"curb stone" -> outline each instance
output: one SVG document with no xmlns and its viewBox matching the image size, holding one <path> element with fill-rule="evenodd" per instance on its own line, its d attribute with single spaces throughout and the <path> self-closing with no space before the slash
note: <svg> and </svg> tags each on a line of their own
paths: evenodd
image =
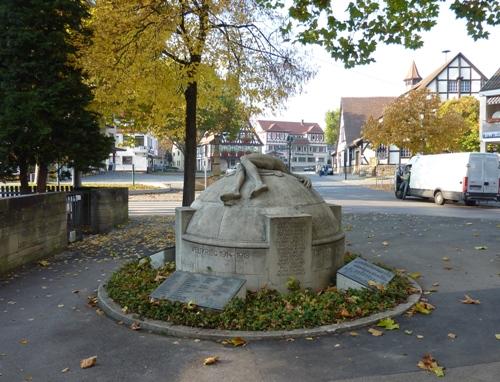
<svg viewBox="0 0 500 382">
<path fill-rule="evenodd" d="M 108 316 L 116 321 L 120 321 L 129 326 L 133 323 L 138 323 L 142 329 L 157 334 L 178 337 L 211 340 L 216 341 L 234 337 L 241 337 L 247 340 L 285 339 L 290 338 L 299 338 L 315 336 L 319 336 L 349 331 L 373 324 L 385 318 L 393 317 L 401 315 L 418 302 L 422 294 L 422 289 L 418 283 L 412 279 L 409 279 L 413 286 L 418 292 L 409 296 L 407 302 L 400 304 L 393 309 L 351 321 L 305 329 L 266 331 L 250 331 L 230 330 L 208 329 L 191 327 L 180 325 L 175 325 L 169 322 L 146 319 L 141 319 L 135 314 L 127 314 L 123 313 L 120 306 L 109 297 L 105 288 L 105 282 L 101 283 L 98 288 L 97 296 L 98 300 L 98 305 Z"/>
</svg>

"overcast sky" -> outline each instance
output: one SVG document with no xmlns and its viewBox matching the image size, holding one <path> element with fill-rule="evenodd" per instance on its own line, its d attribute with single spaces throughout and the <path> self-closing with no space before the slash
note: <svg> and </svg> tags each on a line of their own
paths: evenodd
<svg viewBox="0 0 500 382">
<path fill-rule="evenodd" d="M 467 35 L 465 21 L 455 19 L 454 13 L 447 8 L 443 8 L 437 24 L 431 31 L 424 34 L 424 47 L 415 51 L 396 46 L 386 46 L 380 45 L 374 57 L 377 61 L 369 65 L 360 66 L 352 69 L 344 69 L 342 64 L 333 60 L 320 48 L 312 49 L 312 62 L 318 71 L 317 76 L 306 85 L 302 94 L 288 100 L 285 105 L 286 109 L 274 114 L 266 114 L 258 117 L 279 120 L 317 122 L 324 128 L 324 118 L 326 111 L 340 107 L 340 97 L 389 96 L 399 96 L 405 89 L 403 79 L 414 59 L 420 74 L 424 78 L 446 61 L 442 50 L 449 50 L 448 59 L 461 52 L 489 79 L 500 66 L 500 27 L 489 28 L 491 34 L 489 39 L 475 41 Z"/>
</svg>

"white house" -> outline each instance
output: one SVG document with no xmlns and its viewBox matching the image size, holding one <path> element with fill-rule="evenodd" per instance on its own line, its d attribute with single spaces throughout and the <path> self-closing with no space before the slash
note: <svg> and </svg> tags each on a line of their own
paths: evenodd
<svg viewBox="0 0 500 382">
<path fill-rule="evenodd" d="M 439 95 L 442 101 L 459 98 L 463 96 L 473 96 L 479 99 L 479 93 L 482 87 L 487 80 L 483 73 L 466 58 L 462 53 L 459 53 L 447 61 L 433 72 L 410 88 L 409 91 L 424 88 L 424 87 Z M 404 79 L 408 86 L 407 78 Z"/>
<path fill-rule="evenodd" d="M 382 115 L 385 107 L 396 99 L 396 97 L 342 97 L 340 108 L 340 122 L 337 149 L 333 154 L 333 161 L 335 169 L 340 172 L 357 172 L 362 165 L 370 165 L 372 158 L 376 157 L 376 152 L 369 147 L 369 142 L 363 139 L 362 134 L 362 128 L 369 117 L 378 118 Z"/>
<path fill-rule="evenodd" d="M 481 152 L 485 152 L 487 144 L 500 144 L 500 67 L 495 74 L 485 83 L 480 92 L 480 132 Z"/>
<path fill-rule="evenodd" d="M 300 122 L 263 120 L 258 120 L 254 122 L 256 132 L 263 144 L 263 153 L 280 157 L 286 164 L 290 155 L 292 170 L 303 170 L 307 168 L 314 168 L 318 165 L 326 164 L 329 159 L 329 155 L 326 143 L 324 139 L 324 132 L 318 123 L 301 121 Z"/>
<path fill-rule="evenodd" d="M 364 141 L 362 135 L 362 128 L 368 117 L 381 118 L 383 114 L 383 109 L 397 97 L 376 97 L 358 98 L 341 98 L 341 115 L 339 135 L 336 152 L 333 153 L 334 159 L 339 171 L 356 172 L 363 165 L 369 165 L 375 162 L 383 164 L 397 164 L 406 160 L 410 157 L 411 153 L 407 150 L 400 151 L 395 145 L 378 147 L 376 151 L 370 148 L 369 142 Z M 418 89 L 426 88 L 433 92 L 438 94 L 442 101 L 459 98 L 463 96 L 473 96 L 479 99 L 479 92 L 487 80 L 480 70 L 475 66 L 462 53 L 458 53 L 427 76 L 422 79 L 415 63 L 413 61 L 404 79 L 406 86 L 406 93 Z"/>
<path fill-rule="evenodd" d="M 158 140 L 150 134 L 142 133 L 125 133 L 115 127 L 106 127 L 107 134 L 114 137 L 115 141 L 115 149 L 110 155 L 106 163 L 108 170 L 123 171 L 132 171 L 132 165 L 135 171 L 139 171 L 143 172 L 150 171 L 161 164 L 162 159 L 158 155 Z"/>
</svg>

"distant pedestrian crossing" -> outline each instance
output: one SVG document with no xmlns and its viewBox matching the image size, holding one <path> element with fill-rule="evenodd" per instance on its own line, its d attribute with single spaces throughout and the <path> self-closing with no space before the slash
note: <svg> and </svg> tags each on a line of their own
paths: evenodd
<svg viewBox="0 0 500 382">
<path fill-rule="evenodd" d="M 169 201 L 153 200 L 149 201 L 147 200 L 141 201 L 133 200 L 129 200 L 129 216 L 143 216 L 166 215 L 175 215 L 175 208 L 182 205 L 182 201 Z"/>
</svg>

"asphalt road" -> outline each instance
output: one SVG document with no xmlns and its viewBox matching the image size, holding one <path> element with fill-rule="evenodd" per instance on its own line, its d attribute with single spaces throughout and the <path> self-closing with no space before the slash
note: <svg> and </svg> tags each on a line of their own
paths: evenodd
<svg viewBox="0 0 500 382">
<path fill-rule="evenodd" d="M 118 258 L 103 258 L 64 253 L 51 260 L 50 267 L 29 266 L 0 281 L 0 381 L 172 381 L 176 382 L 207 381 L 282 381 L 286 382 L 319 381 L 365 382 L 434 381 L 437 377 L 417 368 L 417 363 L 425 353 L 431 353 L 446 370 L 446 379 L 450 381 L 479 382 L 498 382 L 500 373 L 500 341 L 494 337 L 500 333 L 500 229 L 497 208 L 467 207 L 448 205 L 441 207 L 425 202 L 392 200 L 392 194 L 343 183 L 335 179 L 313 179 L 318 189 L 327 199 L 345 206 L 343 221 L 347 238 L 347 249 L 371 260 L 422 274 L 419 282 L 425 290 L 436 289 L 424 297 L 437 307 L 429 316 L 398 317 L 401 329 L 385 333 L 382 337 L 372 337 L 365 328 L 357 330 L 357 337 L 347 333 L 310 339 L 251 342 L 245 348 L 231 348 L 209 341 L 198 341 L 159 336 L 121 326 L 87 306 L 87 297 L 122 261 Z M 83 370 L 78 367 L 81 358 L 98 355 L 98 366 Z M 217 355 L 221 362 L 213 366 L 203 366 L 203 358 Z M 466 294 L 481 301 L 480 305 L 467 305 L 460 302 Z M 456 339 L 449 338 L 448 333 L 455 333 Z M 444 212 L 452 216 L 438 216 Z M 323 183 L 332 182 L 332 187 Z"/>
<path fill-rule="evenodd" d="M 385 213 L 466 218 L 491 219 L 500 219 L 500 203 L 483 202 L 480 206 L 466 206 L 462 203 L 448 203 L 443 206 L 438 206 L 431 200 L 408 198 L 404 200 L 396 199 L 393 192 L 377 190 L 369 188 L 370 179 L 356 179 L 351 177 L 345 182 L 341 176 L 328 176 L 320 177 L 313 173 L 301 173 L 311 178 L 314 187 L 327 202 L 342 205 L 345 213 Z M 156 200 L 131 200 L 129 204 L 130 216 L 159 215 L 173 215 L 176 207 L 181 206 L 181 202 Z M 148 175 L 153 178 L 156 175 Z"/>
</svg>

